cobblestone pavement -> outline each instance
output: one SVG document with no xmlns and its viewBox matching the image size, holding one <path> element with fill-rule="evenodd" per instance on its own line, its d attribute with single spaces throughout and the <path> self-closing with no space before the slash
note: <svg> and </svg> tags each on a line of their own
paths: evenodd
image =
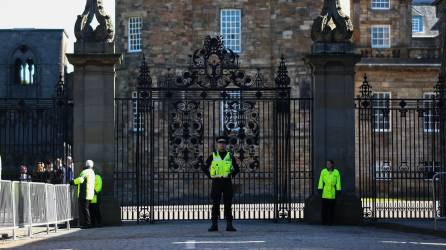
<svg viewBox="0 0 446 250">
<path fill-rule="evenodd" d="M 20 239 L 16 241 L 1 241 L 0 247 L 11 249 L 78 249 L 82 250 L 103 249 L 200 249 L 405 249 L 446 249 L 446 239 L 432 236 L 396 232 L 372 227 L 357 227 L 337 226 L 327 227 L 293 223 L 278 224 L 262 221 L 236 221 L 235 225 L 239 232 L 226 232 L 224 223 L 220 222 L 220 231 L 214 233 L 206 232 L 210 223 L 202 221 L 190 222 L 183 221 L 181 222 L 160 222 L 155 224 L 131 225 L 83 230 L 78 229 L 66 230 L 61 230 L 57 233 L 48 234 L 44 233 L 35 235 L 32 239 Z"/>
</svg>

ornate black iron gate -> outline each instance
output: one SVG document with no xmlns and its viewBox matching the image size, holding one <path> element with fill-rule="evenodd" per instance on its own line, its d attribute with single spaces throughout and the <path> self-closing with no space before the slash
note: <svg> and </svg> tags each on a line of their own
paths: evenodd
<svg viewBox="0 0 446 250">
<path fill-rule="evenodd" d="M 117 125 L 117 167 L 115 173 L 116 196 L 121 202 L 123 220 L 147 220 L 210 219 L 210 180 L 200 169 L 214 148 L 214 140 L 216 136 L 223 134 L 229 137 L 229 148 L 235 155 L 241 167 L 241 174 L 233 180 L 235 189 L 234 204 L 234 219 L 302 219 L 304 201 L 312 192 L 311 149 L 311 99 L 297 99 L 290 96 L 290 81 L 283 58 L 275 79 L 275 84 L 267 85 L 260 71 L 248 73 L 239 69 L 238 56 L 231 51 L 224 49 L 220 38 L 207 37 L 202 48 L 193 53 L 189 69 L 180 76 L 167 75 L 156 85 L 152 82 L 145 59 L 140 69 L 139 85 L 132 98 L 116 98 L 115 103 Z"/>
<path fill-rule="evenodd" d="M 365 76 L 363 84 L 360 89 L 360 95 L 356 101 L 357 133 L 357 169 L 359 181 L 358 186 L 366 218 L 432 218 L 434 202 L 435 202 L 435 211 L 439 209 L 438 197 L 432 197 L 432 178 L 436 172 L 445 172 L 445 166 L 442 162 L 441 141 L 441 126 L 440 111 L 441 104 L 439 92 L 425 93 L 422 99 L 397 99 L 384 92 L 373 92 Z"/>
</svg>

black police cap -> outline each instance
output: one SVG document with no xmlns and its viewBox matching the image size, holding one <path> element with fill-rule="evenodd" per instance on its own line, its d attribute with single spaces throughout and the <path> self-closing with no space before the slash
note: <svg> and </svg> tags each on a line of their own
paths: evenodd
<svg viewBox="0 0 446 250">
<path fill-rule="evenodd" d="M 217 142 L 227 143 L 227 138 L 224 136 L 218 136 L 216 139 Z"/>
</svg>

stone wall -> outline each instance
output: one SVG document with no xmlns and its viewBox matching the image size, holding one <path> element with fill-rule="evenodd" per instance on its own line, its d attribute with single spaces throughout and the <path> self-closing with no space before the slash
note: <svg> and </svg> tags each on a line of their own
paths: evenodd
<svg viewBox="0 0 446 250">
<path fill-rule="evenodd" d="M 429 67 L 429 65 L 416 67 L 410 66 L 406 67 L 402 66 L 383 65 L 379 66 L 363 64 L 358 64 L 356 71 L 355 82 L 357 94 L 363 81 L 364 74 L 367 74 L 369 83 L 372 87 L 372 90 L 378 92 L 391 92 L 391 98 L 422 98 L 424 92 L 432 92 L 434 85 L 438 82 L 439 65 L 436 64 Z"/>
<path fill-rule="evenodd" d="M 391 41 L 392 47 L 406 47 L 410 45 L 411 33 L 411 1 L 407 0 L 400 1 L 398 0 L 390 0 L 390 10 L 376 10 L 371 8 L 371 1 L 367 0 L 354 0 L 352 6 L 353 20 L 353 24 L 355 28 L 355 32 L 353 38 L 354 43 L 359 47 L 371 47 L 371 33 L 370 29 L 371 25 L 391 25 Z"/>
<path fill-rule="evenodd" d="M 309 52 L 312 42 L 310 38 L 310 30 L 313 19 L 319 14 L 323 1 L 267 1 L 263 0 L 249 1 L 232 1 L 227 0 L 219 1 L 204 0 L 196 1 L 189 0 L 161 1 L 123 1 L 117 1 L 116 8 L 117 17 L 116 21 L 117 49 L 125 55 L 124 63 L 118 70 L 117 93 L 122 96 L 127 96 L 134 86 L 138 68 L 141 58 L 141 53 L 127 53 L 128 35 L 128 18 L 136 16 L 143 17 L 143 29 L 142 33 L 143 51 L 149 59 L 152 75 L 156 77 L 164 73 L 167 68 L 182 69 L 186 67 L 188 62 L 188 55 L 196 49 L 201 48 L 204 37 L 210 34 L 218 34 L 220 30 L 219 11 L 223 8 L 234 8 L 241 9 L 242 17 L 242 51 L 240 55 L 240 63 L 243 67 L 253 69 L 261 68 L 267 78 L 271 79 L 278 66 L 281 54 L 284 54 L 287 59 L 289 73 L 292 78 L 293 89 L 293 96 L 299 96 L 299 86 L 307 90 L 310 83 L 309 71 L 302 59 L 304 54 Z"/>
</svg>

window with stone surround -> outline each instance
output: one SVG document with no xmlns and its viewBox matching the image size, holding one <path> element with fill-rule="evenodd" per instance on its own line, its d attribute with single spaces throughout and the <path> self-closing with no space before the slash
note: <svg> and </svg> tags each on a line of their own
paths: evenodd
<svg viewBox="0 0 446 250">
<path fill-rule="evenodd" d="M 144 131 L 144 121 L 145 117 L 144 116 L 144 112 L 138 110 L 138 93 L 137 91 L 133 91 L 132 94 L 132 100 L 133 98 L 132 105 L 133 120 L 132 125 L 134 133 L 135 132 L 140 132 Z M 139 113 L 139 118 L 138 115 L 138 111 Z"/>
<path fill-rule="evenodd" d="M 391 125 L 390 121 L 391 121 L 390 103 L 391 93 L 389 92 L 377 92 L 373 93 L 372 105 L 373 111 L 373 128 L 375 132 L 390 132 L 391 130 Z"/>
<path fill-rule="evenodd" d="M 241 53 L 241 9 L 220 9 L 220 33 L 223 39 L 224 44 L 225 48 L 231 49 L 234 53 Z"/>
<path fill-rule="evenodd" d="M 142 22 L 143 22 L 141 17 L 131 17 L 130 19 L 129 17 L 128 28 L 128 52 L 134 53 L 137 52 L 141 52 L 142 50 L 142 43 L 141 36 Z"/>
<path fill-rule="evenodd" d="M 391 47 L 390 36 L 390 25 L 373 25 L 371 28 L 371 47 L 374 48 L 389 48 Z"/>
<path fill-rule="evenodd" d="M 373 9 L 382 9 L 387 10 L 385 9 L 390 9 L 390 0 L 372 0 L 371 3 L 372 10 Z"/>
<path fill-rule="evenodd" d="M 418 33 L 423 32 L 424 28 L 423 20 L 423 16 L 417 15 L 412 17 L 412 32 L 414 33 Z"/>
<path fill-rule="evenodd" d="M 36 78 L 36 72 L 35 57 L 33 53 L 27 45 L 22 45 L 17 48 L 12 57 L 13 59 L 12 63 L 13 71 L 13 82 L 16 84 L 26 86 L 35 84 Z"/>
<path fill-rule="evenodd" d="M 424 107 L 423 118 L 424 132 L 429 133 L 434 133 L 439 132 L 440 125 L 439 122 L 439 110 L 434 108 L 434 101 L 435 93 L 429 92 L 427 92 L 423 94 L 423 109 Z"/>
</svg>

